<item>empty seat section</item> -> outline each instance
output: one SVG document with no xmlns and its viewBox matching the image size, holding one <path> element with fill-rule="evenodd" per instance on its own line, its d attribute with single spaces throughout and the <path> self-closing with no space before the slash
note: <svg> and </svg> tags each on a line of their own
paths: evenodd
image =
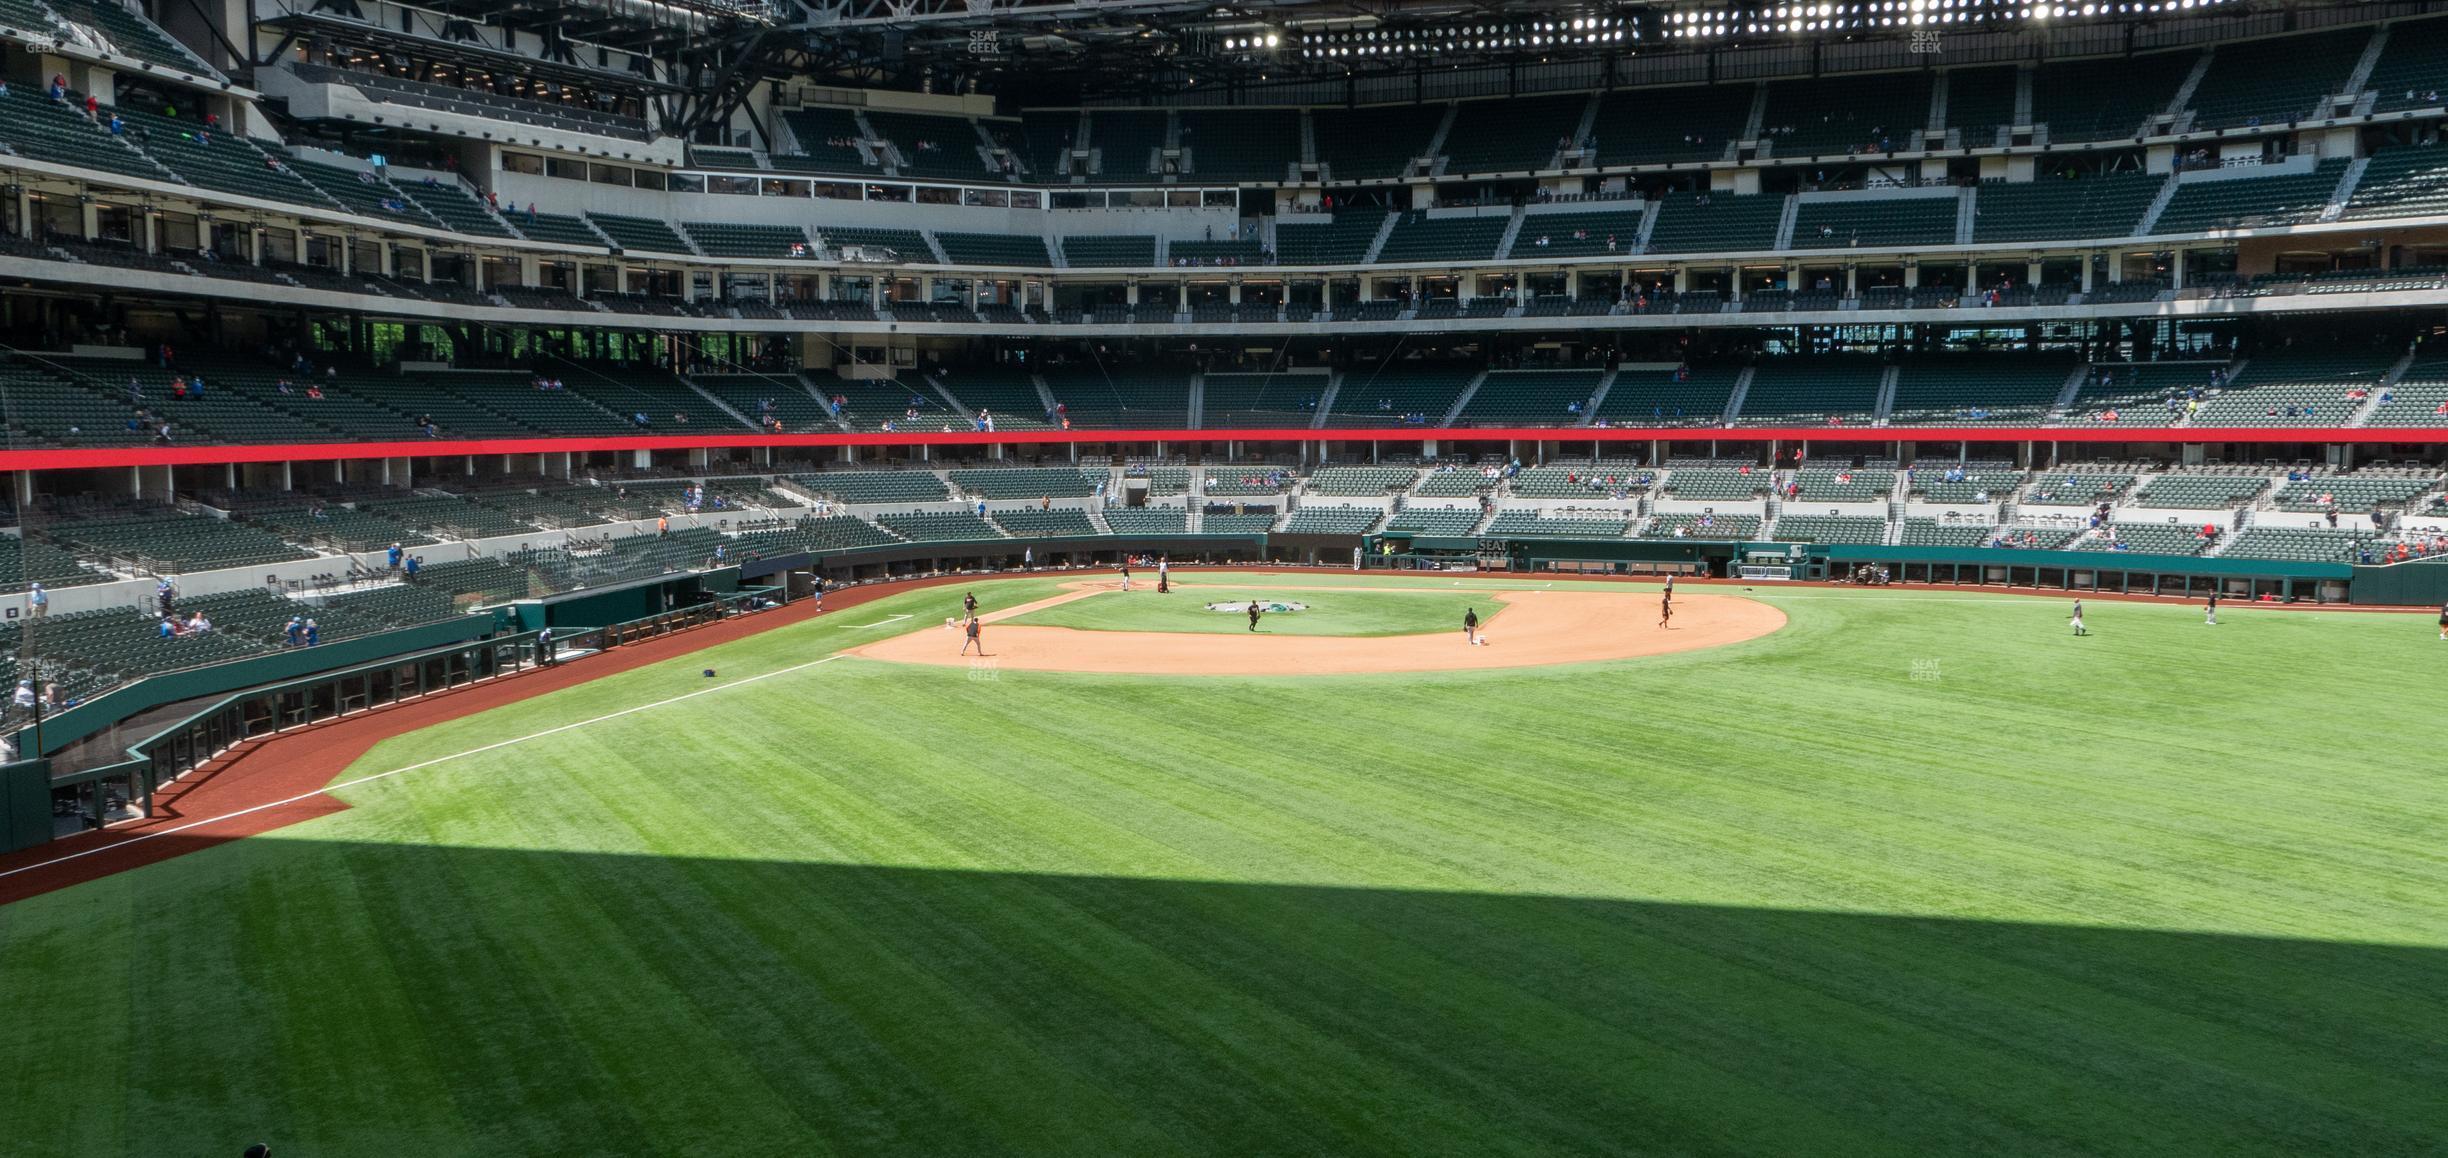
<svg viewBox="0 0 2448 1158">
<path fill-rule="evenodd" d="M 601 249 L 605 248 L 605 240 L 581 218 L 540 212 L 528 213 L 522 210 L 514 210 L 504 216 L 520 234 L 531 240 Z"/>
<path fill-rule="evenodd" d="M 1328 221 L 1288 223 L 1279 220 L 1276 231 L 1276 243 L 1279 262 L 1296 265 L 1355 264 L 1364 259 L 1381 228 L 1387 211 L 1377 207 L 1346 207 L 1335 212 Z"/>
<path fill-rule="evenodd" d="M 2372 155 L 2342 215 L 2349 219 L 2401 216 L 2427 216 L 2448 213 L 2448 148 L 2433 147 L 2386 150 Z"/>
<path fill-rule="evenodd" d="M 1097 110 L 1091 114 L 1088 143 L 1094 152 L 1097 167 L 1092 177 L 1099 183 L 1143 184 L 1155 173 L 1157 152 L 1165 143 L 1168 115 L 1160 111 Z"/>
<path fill-rule="evenodd" d="M 1066 263 L 1073 267 L 1143 267 L 1156 265 L 1156 238 L 1150 235 L 1083 235 L 1063 237 L 1062 246 Z"/>
<path fill-rule="evenodd" d="M 773 259 L 808 256 L 812 242 L 802 227 L 788 226 L 708 222 L 684 222 L 683 227 L 701 250 L 711 256 Z"/>
<path fill-rule="evenodd" d="M 1447 175 L 1552 168 L 1560 146 L 1573 143 L 1590 98 L 1581 94 L 1560 96 L 1460 101 L 1443 144 Z"/>
<path fill-rule="evenodd" d="M 508 237 L 511 232 L 494 213 L 463 186 L 433 178 L 397 183 L 397 188 L 410 200 L 455 231 L 479 236 Z"/>
<path fill-rule="evenodd" d="M 230 193 L 328 209 L 335 206 L 332 201 L 246 138 L 203 126 L 200 113 L 185 109 L 176 117 L 144 110 L 128 104 L 115 107 L 127 126 L 126 136 L 159 162 L 193 185 Z"/>
<path fill-rule="evenodd" d="M 942 502 L 952 497 L 942 477 L 931 471 L 903 470 L 899 471 L 832 471 L 791 476 L 790 481 L 812 494 L 843 504 L 869 504 Z"/>
<path fill-rule="evenodd" d="M 2134 494 L 2131 505 L 2142 508 L 2191 508 L 2204 509 L 2232 507 L 2256 498 L 2270 486 L 2270 480 L 2260 475 L 2171 473 L 2152 477 Z"/>
<path fill-rule="evenodd" d="M 586 215 L 591 223 L 625 250 L 683 254 L 692 252 L 687 242 L 667 222 L 653 219 L 591 212 Z"/>
<path fill-rule="evenodd" d="M 2256 354 L 2224 389 L 2206 398 L 2191 420 L 2197 426 L 2343 426 L 2363 404 L 2347 396 L 2350 390 L 2378 391 L 2381 379 L 2396 359 L 2394 351 L 2300 352 Z"/>
<path fill-rule="evenodd" d="M 2249 177 L 2182 180 L 2175 194 L 2151 228 L 2156 235 L 2197 233 L 2218 230 L 2297 224 L 2319 219 L 2351 160 L 2342 157 L 2319 160 L 2311 172 L 2268 177 Z"/>
<path fill-rule="evenodd" d="M 956 398 L 973 412 L 991 413 L 996 420 L 998 430 L 1026 430 L 1047 429 L 1058 424 L 1060 416 L 1049 420 L 1045 403 L 1030 375 L 993 368 L 964 369 L 940 374 L 937 379 Z"/>
<path fill-rule="evenodd" d="M 1652 89 L 1620 89 L 1603 94 L 1592 128 L 1600 163 L 1609 166 L 1721 160 L 1727 156 L 1731 142 L 1745 130 L 1754 89 L 1745 83 L 1720 86 L 1688 86 Z"/>
<path fill-rule="evenodd" d="M 1491 260 L 1509 224 L 1509 215 L 1430 218 L 1424 210 L 1405 214 L 1385 241 L 1375 260 L 1382 263 Z"/>
<path fill-rule="evenodd" d="M 1768 250 L 1773 249 L 1784 206 L 1784 196 L 1768 194 L 1701 194 L 1678 192 L 1666 194 L 1652 233 L 1648 251 L 1662 253 Z"/>
<path fill-rule="evenodd" d="M 1001 179 L 1001 174 L 989 168 L 980 147 L 982 142 L 975 124 L 967 118 L 869 110 L 864 115 L 872 129 L 893 143 L 902 175 L 959 180 Z"/>
<path fill-rule="evenodd" d="M 169 180 L 169 174 L 130 146 L 124 138 L 114 138 L 65 104 L 53 103 L 30 83 L 11 88 L 0 100 L 0 143 L 24 158 L 158 180 Z"/>
<path fill-rule="evenodd" d="M 1588 401 L 1605 375 L 1601 369 L 1490 371 L 1456 419 L 1456 425 L 1506 425 L 1571 426 L 1582 422 Z"/>
<path fill-rule="evenodd" d="M 941 398 L 920 384 L 907 383 L 890 378 L 844 377 L 830 371 L 812 370 L 805 375 L 819 398 L 837 408 L 837 417 L 853 431 L 879 431 L 889 423 L 893 428 L 930 431 L 971 429 L 970 420 L 945 405 Z"/>
<path fill-rule="evenodd" d="M 2376 93 L 2375 111 L 2395 111 L 2414 108 L 2436 107 L 2442 104 L 2441 90 L 2448 89 L 2448 18 L 2399 22 L 2390 27 L 2388 40 L 2365 86 Z"/>
<path fill-rule="evenodd" d="M 1095 492 L 1094 482 L 1075 467 L 1006 467 L 956 470 L 949 472 L 950 482 L 964 494 L 994 500 L 1087 497 Z"/>
<path fill-rule="evenodd" d="M 290 155 L 282 155 L 276 158 L 294 173 L 332 199 L 361 215 L 429 227 L 439 227 L 443 224 L 411 201 L 395 186 L 370 170 L 358 170 L 308 160 Z"/>
<path fill-rule="evenodd" d="M 2111 174 L 2072 180 L 2044 177 L 2026 183 L 1986 183 L 1976 191 L 1974 237 L 1975 242 L 2017 242 L 2075 238 L 2130 236 L 2169 178 L 2160 174 Z"/>
<path fill-rule="evenodd" d="M 2197 556 L 2212 547 L 2213 541 L 2201 537 L 2201 527 L 2182 524 L 2146 524 L 2142 521 L 2112 521 L 2073 537 L 2072 551 L 2128 551 L 2145 556 Z"/>
<path fill-rule="evenodd" d="M 1381 366 L 1359 366 L 1345 371 L 1328 426 L 1394 426 L 1404 424 L 1406 414 L 1422 416 L 1426 424 L 1441 424 L 1464 388 L 1479 374 L 1475 367 L 1393 364 Z"/>
<path fill-rule="evenodd" d="M 1732 367 L 1692 367 L 1686 370 L 1650 368 L 1620 368 L 1596 417 L 1614 424 L 1673 426 L 1718 426 L 1740 372 Z"/>
<path fill-rule="evenodd" d="M 2033 78 L 2033 119 L 2045 127 L 2052 142 L 2120 139 L 2136 136 L 2148 120 L 2166 109 L 2195 65 L 2199 49 L 2122 58 L 2086 60 L 2041 65 Z"/>
<path fill-rule="evenodd" d="M 1534 258 L 1560 258 L 1632 253 L 1637 243 L 1643 215 L 1639 210 L 1598 212 L 1533 213 L 1525 216 L 1510 252 L 1515 256 Z"/>
<path fill-rule="evenodd" d="M 1389 533 L 1398 532 L 1435 537 L 1457 537 L 1471 535 L 1483 515 L 1477 508 L 1459 509 L 1410 507 L 1394 513 L 1386 521 L 1382 530 Z"/>
<path fill-rule="evenodd" d="M 1204 376 L 1202 426 L 1206 428 L 1291 428 L 1309 426 L 1329 382 L 1325 374 L 1210 373 Z"/>
<path fill-rule="evenodd" d="M 1947 244 L 1954 242 L 1959 200 L 1950 190 L 1947 196 L 1886 197 L 1833 200 L 1802 200 L 1798 205 L 1792 247 L 1798 249 Z"/>
<path fill-rule="evenodd" d="M 1969 148 L 1993 147 L 1999 143 L 2001 130 L 2014 122 L 2018 87 L 2017 69 L 2010 66 L 1952 69 L 1947 75 L 1947 124 L 1958 131 L 1962 145 Z"/>
<path fill-rule="evenodd" d="M 754 423 L 760 423 L 768 412 L 781 421 L 783 430 L 789 433 L 806 433 L 839 429 L 827 410 L 812 398 L 801 380 L 792 376 L 751 374 L 721 375 L 698 374 L 690 380 Z M 764 405 L 772 402 L 770 412 Z"/>
<path fill-rule="evenodd" d="M 933 261 L 933 251 L 920 231 L 907 229 L 825 226 L 818 229 L 822 243 L 831 246 L 856 246 L 891 251 L 899 260 L 917 262 Z"/>
<path fill-rule="evenodd" d="M 1884 367 L 1873 359 L 1833 356 L 1821 358 L 1798 357 L 1764 361 L 1756 368 L 1737 423 L 1746 426 L 1795 426 L 1868 425 L 1876 407 Z"/>
<path fill-rule="evenodd" d="M 1188 373 L 1137 367 L 1105 367 L 1090 365 L 1049 370 L 1044 376 L 1053 394 L 1075 426 L 1128 429 L 1168 430 L 1186 427 L 1188 414 Z"/>
<path fill-rule="evenodd" d="M 1033 267 L 1050 267 L 1053 263 L 1043 236 L 1031 235 L 976 233 L 938 230 L 934 236 L 949 261 L 961 264 Z"/>
<path fill-rule="evenodd" d="M 1539 509 L 1509 508 L 1500 511 L 1484 532 L 1490 537 L 1511 538 L 1560 538 L 1593 539 L 1622 538 L 1629 526 L 1631 517 L 1598 517 L 1586 514 L 1551 514 Z"/>
<path fill-rule="evenodd" d="M 772 154 L 770 158 L 775 167 L 807 171 L 856 174 L 874 173 L 879 167 L 863 156 L 856 143 L 862 135 L 854 113 L 850 109 L 817 107 L 784 111 L 783 118 L 798 146 L 797 154 Z"/>
<path fill-rule="evenodd" d="M 1920 133 L 1928 127 L 1931 100 L 1929 74 L 1915 72 L 1770 81 L 1762 135 L 1779 157 L 1879 152 L 1919 148 Z"/>
<path fill-rule="evenodd" d="M 1402 177 L 1413 161 L 1424 153 L 1449 107 L 1443 104 L 1377 106 L 1354 109 L 1320 109 L 1312 113 L 1312 132 L 1318 160 L 1326 166 L 1329 179 L 1340 182 Z"/>
<path fill-rule="evenodd" d="M 990 512 L 991 521 L 1016 537 L 1092 536 L 1101 533 L 1085 512 L 1077 509 L 1051 509 L 1020 508 Z"/>
<path fill-rule="evenodd" d="M 1349 497 L 1373 497 L 1409 490 L 1418 477 L 1417 469 L 1406 466 L 1374 466 L 1336 465 L 1319 468 L 1306 481 L 1303 488 L 1308 494 Z"/>
<path fill-rule="evenodd" d="M 2069 359 L 2003 355 L 1953 355 L 1911 359 L 1900 365 L 1889 425 L 2038 424 L 2046 417 L 2075 366 Z"/>
<path fill-rule="evenodd" d="M 1284 534 L 1327 535 L 1355 535 L 1367 533 L 1386 513 L 1376 508 L 1345 505 L 1303 504 L 1292 512 L 1283 529 Z"/>
<path fill-rule="evenodd" d="M 1003 538 L 1001 532 L 992 524 L 970 512 L 932 512 L 928 513 L 887 514 L 875 517 L 878 523 L 902 539 L 917 542 L 940 542 L 994 540 Z"/>
<path fill-rule="evenodd" d="M 2279 124 L 2325 115 L 2320 101 L 2343 89 L 2373 34 L 2365 27 L 2224 44 L 2216 49 L 2209 69 L 2189 99 L 2196 131 L 2252 124 Z"/>
<path fill-rule="evenodd" d="M 1776 520 L 1771 536 L 1776 541 L 1859 544 L 1880 544 L 1886 542 L 1887 524 L 1882 517 L 1785 514 Z"/>
<path fill-rule="evenodd" d="M 2377 427 L 2448 427 L 2448 361 L 2433 359 L 2415 362 L 2390 389 L 2388 400 L 2376 404 L 2366 424 Z"/>
<path fill-rule="evenodd" d="M 1659 513 L 1641 530 L 1640 537 L 1653 539 L 1686 538 L 1721 540 L 1757 540 L 1763 520 L 1761 516 L 1749 514 L 1689 513 Z"/>
<path fill-rule="evenodd" d="M 268 531 L 229 520 L 166 512 L 159 514 L 56 523 L 40 530 L 40 535 L 91 563 L 110 566 L 122 571 L 165 574 L 259 565 L 314 557 L 312 552 L 296 547 Z"/>
<path fill-rule="evenodd" d="M 1188 153 L 1188 173 L 1200 180 L 1284 182 L 1301 155 L 1300 112 L 1289 109 L 1250 109 L 1226 111 L 1184 111 L 1179 114 L 1180 144 Z"/>
<path fill-rule="evenodd" d="M 2268 559 L 2304 562 L 2329 562 L 2342 563 L 2360 561 L 2379 537 L 2367 531 L 2338 530 L 2257 525 L 2244 529 L 2222 553 L 2222 557 Z"/>
</svg>

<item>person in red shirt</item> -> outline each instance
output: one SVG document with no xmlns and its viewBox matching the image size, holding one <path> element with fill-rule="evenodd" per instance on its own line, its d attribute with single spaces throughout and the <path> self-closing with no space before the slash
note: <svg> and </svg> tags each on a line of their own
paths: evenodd
<svg viewBox="0 0 2448 1158">
<path fill-rule="evenodd" d="M 94 95 L 88 94 L 84 102 L 86 114 L 90 120 L 98 119 L 99 100 Z"/>
</svg>

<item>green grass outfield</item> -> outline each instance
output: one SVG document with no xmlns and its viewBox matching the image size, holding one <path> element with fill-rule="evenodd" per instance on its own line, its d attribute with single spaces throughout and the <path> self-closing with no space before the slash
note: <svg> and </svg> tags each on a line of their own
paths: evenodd
<svg viewBox="0 0 2448 1158">
<path fill-rule="evenodd" d="M 1310 584 L 1242 583 L 1229 576 L 1183 575 L 1170 594 L 1157 595 L 1151 585 L 1125 595 L 1105 594 L 1036 611 L 1000 622 L 1097 630 L 1248 634 L 1250 628 L 1245 613 L 1208 611 L 1206 603 L 1278 600 L 1305 604 L 1304 611 L 1262 614 L 1258 631 L 1270 634 L 1314 636 L 1382 636 L 1459 632 L 1466 612 L 1475 610 L 1485 625 L 1505 606 L 1488 591 L 1451 591 L 1412 586 L 1397 590 L 1323 588 Z"/>
<path fill-rule="evenodd" d="M 1967 592 L 1760 591 L 1791 616 L 1785 631 L 1719 651 L 1529 671 L 1274 679 L 1059 676 L 825 659 L 880 632 L 939 629 L 957 595 L 918 591 L 387 742 L 351 774 L 422 767 L 341 790 L 351 811 L 0 909 L 0 1153 L 229 1154 L 260 1138 L 284 1155 L 775 1154 L 2437 1154 L 2448 1149 L 2448 821 L 2437 690 L 2448 655 L 2427 616 L 2276 612 L 2095 602 L 2088 640 L 2068 635 L 2065 603 Z M 978 584 L 989 610 L 1057 592 L 1052 580 Z M 1275 585 L 1332 591 L 1331 574 Z"/>
</svg>

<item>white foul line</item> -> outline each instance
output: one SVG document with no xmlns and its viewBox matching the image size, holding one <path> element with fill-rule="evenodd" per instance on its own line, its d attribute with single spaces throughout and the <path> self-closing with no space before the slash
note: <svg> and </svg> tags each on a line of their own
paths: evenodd
<svg viewBox="0 0 2448 1158">
<path fill-rule="evenodd" d="M 598 723 L 830 663 L 846 656 L 838 654 L 820 659 L 583 720 L 339 783 L 313 791 L 148 833 L 0 873 L 0 879 L 37 870 L 232 819 L 309 800 L 322 795 L 500 749 Z"/>
<path fill-rule="evenodd" d="M 864 629 L 884 626 L 892 623 L 911 618 L 912 614 L 905 613 L 892 616 L 874 623 L 859 625 L 850 625 L 850 629 Z"/>
</svg>

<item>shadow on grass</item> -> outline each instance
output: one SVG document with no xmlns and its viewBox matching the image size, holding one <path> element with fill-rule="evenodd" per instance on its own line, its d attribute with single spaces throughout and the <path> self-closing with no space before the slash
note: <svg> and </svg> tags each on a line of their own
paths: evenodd
<svg viewBox="0 0 2448 1158">
<path fill-rule="evenodd" d="M 65 893 L 0 912 L 0 975 L 46 993 L 106 973 L 83 955 L 87 923 L 126 920 L 172 951 L 104 988 L 144 1008 L 128 1042 L 77 1028 L 5 1039 L 0 1071 L 17 1070 L 34 1047 L 126 1080 L 134 1150 L 196 1152 L 198 1138 L 273 1134 L 301 1153 L 352 1153 L 456 1122 L 420 1152 L 659 1151 L 685 1137 L 692 1153 L 770 1152 L 1138 1154 L 1504 1153 L 2435 1153 L 2448 1146 L 2448 951 L 2358 944 L 1582 899 L 316 842 L 269 836 L 142 871 L 134 917 Z M 237 1041 L 338 1059 L 287 1081 L 195 1077 Z M 71 1119 L 94 1089 L 35 1090 L 21 1141 Z M 220 981 L 179 970 L 182 959 L 247 961 Z M 353 1060 L 356 1041 L 422 1048 Z"/>
</svg>

